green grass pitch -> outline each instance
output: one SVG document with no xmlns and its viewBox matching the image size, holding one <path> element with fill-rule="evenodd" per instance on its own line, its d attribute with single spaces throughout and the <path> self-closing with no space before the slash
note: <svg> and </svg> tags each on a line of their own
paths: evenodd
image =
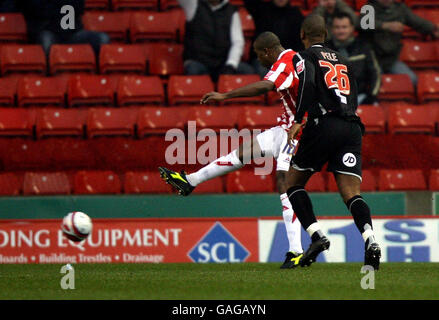
<svg viewBox="0 0 439 320">
<path fill-rule="evenodd" d="M 61 265 L 0 265 L 0 299 L 174 299 L 178 300 L 199 299 L 413 299 L 439 299 L 439 263 L 384 263 L 375 275 L 375 289 L 363 290 L 359 284 L 364 275 L 360 273 L 361 263 L 352 263 L 314 264 L 310 267 L 291 270 L 279 270 L 279 264 L 242 263 L 242 264 L 81 264 L 75 265 L 75 290 L 64 290 L 60 288 L 61 272 Z"/>
</svg>

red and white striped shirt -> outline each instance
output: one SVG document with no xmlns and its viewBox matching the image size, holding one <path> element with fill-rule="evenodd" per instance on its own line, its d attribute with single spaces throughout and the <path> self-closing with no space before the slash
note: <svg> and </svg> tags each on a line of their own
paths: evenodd
<svg viewBox="0 0 439 320">
<path fill-rule="evenodd" d="M 283 105 L 284 112 L 278 119 L 278 125 L 285 129 L 289 129 L 293 123 L 296 112 L 296 105 L 298 85 L 299 80 L 295 72 L 293 62 L 293 58 L 296 52 L 290 49 L 284 51 L 279 55 L 278 59 L 272 66 L 270 70 L 263 79 L 273 82 L 279 94 L 280 94 Z"/>
</svg>

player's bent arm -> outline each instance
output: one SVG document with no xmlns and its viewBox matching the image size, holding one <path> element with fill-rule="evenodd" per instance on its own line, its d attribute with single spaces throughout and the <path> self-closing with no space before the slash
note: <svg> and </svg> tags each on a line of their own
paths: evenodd
<svg viewBox="0 0 439 320">
<path fill-rule="evenodd" d="M 273 82 L 267 80 L 263 80 L 258 82 L 252 83 L 250 84 L 225 93 L 225 99 L 228 99 L 242 97 L 249 97 L 256 96 L 267 93 L 275 88 L 275 86 Z"/>
</svg>

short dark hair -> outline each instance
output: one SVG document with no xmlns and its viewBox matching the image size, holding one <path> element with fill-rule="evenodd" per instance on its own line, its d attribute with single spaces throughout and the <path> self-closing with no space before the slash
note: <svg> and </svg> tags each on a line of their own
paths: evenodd
<svg viewBox="0 0 439 320">
<path fill-rule="evenodd" d="M 342 11 L 336 11 L 332 18 L 333 18 L 332 23 L 333 24 L 335 19 L 342 19 L 346 18 L 350 21 L 351 25 L 354 25 L 354 22 L 352 16 L 346 12 Z"/>
<path fill-rule="evenodd" d="M 265 49 L 266 48 L 271 49 L 276 47 L 281 46 L 281 45 L 280 41 L 277 35 L 271 32 L 267 31 L 258 35 L 254 42 L 254 47 L 259 50 Z"/>
<path fill-rule="evenodd" d="M 311 39 L 325 39 L 327 33 L 326 29 L 326 25 L 325 21 L 323 17 L 317 14 L 309 14 L 304 20 L 301 28 L 306 38 Z"/>
</svg>

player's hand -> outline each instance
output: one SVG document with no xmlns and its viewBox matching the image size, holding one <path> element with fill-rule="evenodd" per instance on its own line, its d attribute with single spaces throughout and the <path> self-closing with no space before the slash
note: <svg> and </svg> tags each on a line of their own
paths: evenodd
<svg viewBox="0 0 439 320">
<path fill-rule="evenodd" d="M 200 104 L 207 104 L 209 101 L 214 102 L 218 102 L 222 101 L 226 99 L 225 95 L 217 92 L 210 92 L 206 94 L 205 94 L 200 101 Z"/>
<path fill-rule="evenodd" d="M 291 127 L 288 132 L 288 143 L 290 147 L 294 147 L 293 144 L 293 142 L 296 137 L 299 133 L 303 126 L 303 124 L 295 123 L 291 126 Z"/>
<path fill-rule="evenodd" d="M 394 21 L 390 21 L 392 22 L 384 22 L 382 26 L 382 28 L 391 32 L 398 33 L 402 33 L 404 29 L 404 24 L 400 23 L 402 22 Z"/>
</svg>

